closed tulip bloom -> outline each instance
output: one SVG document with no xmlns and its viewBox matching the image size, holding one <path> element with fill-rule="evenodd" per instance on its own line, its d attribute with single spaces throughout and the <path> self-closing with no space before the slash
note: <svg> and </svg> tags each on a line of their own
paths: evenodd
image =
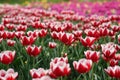
<svg viewBox="0 0 120 80">
<path fill-rule="evenodd" d="M 84 59 L 80 59 L 78 62 L 76 61 L 73 62 L 74 69 L 80 73 L 86 73 L 90 71 L 92 67 L 92 60 Z"/>
<path fill-rule="evenodd" d="M 26 31 L 27 30 L 27 26 L 25 25 L 17 25 L 16 30 L 17 31 Z"/>
<path fill-rule="evenodd" d="M 28 30 L 27 35 L 30 36 L 38 37 L 38 30 L 33 30 L 35 31 L 29 31 Z"/>
<path fill-rule="evenodd" d="M 45 29 L 41 29 L 40 31 L 39 29 L 38 36 L 41 37 L 45 37 L 47 34 L 47 30 Z"/>
<path fill-rule="evenodd" d="M 99 28 L 100 34 L 100 36 L 106 36 L 110 33 L 109 32 L 108 28 Z"/>
<path fill-rule="evenodd" d="M 67 57 L 63 58 L 65 57 L 59 57 L 61 58 L 56 58 L 51 61 L 50 64 L 50 69 L 48 73 L 49 73 L 49 74 L 52 78 L 56 78 L 62 76 L 66 76 L 70 74 L 71 70 L 69 63 L 68 65 L 68 61 Z"/>
<path fill-rule="evenodd" d="M 31 36 L 27 37 L 28 36 L 22 36 L 20 40 L 23 46 L 32 45 L 35 41 L 36 37 Z"/>
<path fill-rule="evenodd" d="M 80 30 L 76 30 L 78 31 L 73 31 L 73 33 L 76 39 L 79 39 L 82 35 L 82 31 Z"/>
<path fill-rule="evenodd" d="M 84 52 L 87 59 L 90 59 L 94 62 L 98 62 L 98 61 L 100 57 L 100 52 L 88 50 Z"/>
<path fill-rule="evenodd" d="M 100 37 L 100 34 L 99 30 L 95 29 L 86 29 L 85 32 L 87 36 L 98 38 Z"/>
<path fill-rule="evenodd" d="M 109 30 L 109 36 L 111 36 L 111 37 L 115 35 L 115 32 L 113 30 Z"/>
<path fill-rule="evenodd" d="M 109 68 L 105 69 L 105 71 L 110 77 L 119 78 L 120 78 L 120 66 L 117 66 L 117 65 L 113 67 L 107 67 Z"/>
<path fill-rule="evenodd" d="M 61 23 L 56 23 L 58 24 L 52 24 L 54 25 L 50 26 L 51 31 L 56 31 L 57 32 L 64 31 L 65 27 L 63 27 Z"/>
<path fill-rule="evenodd" d="M 54 31 L 52 32 L 51 33 L 51 37 L 54 39 L 59 39 L 59 36 L 58 32 Z"/>
<path fill-rule="evenodd" d="M 111 27 L 114 32 L 118 32 L 120 28 L 120 27 L 116 25 L 112 25 Z"/>
<path fill-rule="evenodd" d="M 14 44 L 17 43 L 13 40 L 9 40 L 8 38 L 7 42 L 8 46 L 14 46 Z"/>
<path fill-rule="evenodd" d="M 11 69 L 6 70 L 8 71 L 2 70 L 0 70 L 0 80 L 16 80 L 16 79 L 18 75 L 18 73 L 16 72 L 14 72 L 14 70 L 10 68 Z"/>
<path fill-rule="evenodd" d="M 51 62 L 50 64 L 50 68 L 54 74 L 58 77 L 62 76 L 66 76 L 70 74 L 71 68 L 70 70 L 70 65 L 67 63 L 63 61 L 58 61 L 57 63 Z"/>
<path fill-rule="evenodd" d="M 97 39 L 93 37 L 90 37 L 86 36 L 85 39 L 81 37 L 80 39 L 80 43 L 81 42 L 83 46 L 87 47 L 91 47 L 95 41 Z"/>
<path fill-rule="evenodd" d="M 23 36 L 25 36 L 25 32 L 21 31 L 17 31 L 16 33 L 15 31 L 15 37 L 20 38 Z"/>
<path fill-rule="evenodd" d="M 8 64 L 12 63 L 12 62 L 14 59 L 15 55 L 15 51 L 11 51 L 7 50 L 9 51 L 4 51 L 0 53 L 0 61 L 4 64 Z"/>
<path fill-rule="evenodd" d="M 3 24 L 0 24 L 0 31 L 3 31 L 5 27 Z"/>
<path fill-rule="evenodd" d="M 111 58 L 108 58 L 102 54 L 102 59 L 106 61 L 107 62 L 111 60 Z"/>
<path fill-rule="evenodd" d="M 6 39 L 7 37 L 7 35 L 8 31 L 0 31 L 0 38 Z"/>
<path fill-rule="evenodd" d="M 65 44 L 67 45 L 71 45 L 74 41 L 74 35 L 70 33 L 68 33 L 60 32 L 59 35 L 59 40 Z"/>
<path fill-rule="evenodd" d="M 48 46 L 51 48 L 55 48 L 57 44 L 54 42 L 49 42 Z"/>
<path fill-rule="evenodd" d="M 35 46 L 30 46 L 30 45 L 26 47 L 26 49 L 27 53 L 31 56 L 35 56 L 34 57 L 40 54 L 40 53 L 42 49 L 42 47 L 40 45 L 39 47 Z"/>
<path fill-rule="evenodd" d="M 15 24 L 6 24 L 7 29 L 12 30 L 15 28 Z"/>
<path fill-rule="evenodd" d="M 37 22 L 32 22 L 32 27 L 36 29 L 40 28 L 41 22 L 35 21 Z"/>
<path fill-rule="evenodd" d="M 32 26 L 33 28 L 37 29 L 42 28 L 40 29 L 45 29 L 46 28 L 46 24 L 38 21 L 34 22 L 33 21 Z"/>
<path fill-rule="evenodd" d="M 47 72 L 45 72 L 47 71 L 42 68 L 38 68 L 40 69 L 32 69 L 30 70 L 30 74 L 32 78 L 40 78 L 46 75 Z"/>
<path fill-rule="evenodd" d="M 107 58 L 114 58 L 117 51 L 115 47 L 113 47 L 115 46 L 109 43 L 101 45 L 102 49 L 102 51 L 103 55 Z"/>
<path fill-rule="evenodd" d="M 13 39 L 15 36 L 15 32 L 14 31 L 12 32 L 7 32 L 7 38 L 9 39 Z"/>
<path fill-rule="evenodd" d="M 118 60 L 112 59 L 109 61 L 110 66 L 113 66 L 118 65 Z"/>
</svg>

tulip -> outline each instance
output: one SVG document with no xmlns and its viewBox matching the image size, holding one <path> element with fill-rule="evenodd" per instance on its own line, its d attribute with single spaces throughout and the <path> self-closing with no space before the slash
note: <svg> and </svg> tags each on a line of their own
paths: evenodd
<svg viewBox="0 0 120 80">
<path fill-rule="evenodd" d="M 12 30 L 16 27 L 15 26 L 14 24 L 6 24 L 7 29 Z"/>
<path fill-rule="evenodd" d="M 40 22 L 37 21 L 32 23 L 32 27 L 37 29 L 40 28 L 40 24 L 41 26 Z"/>
<path fill-rule="evenodd" d="M 76 39 L 79 39 L 82 35 L 82 31 L 80 30 L 76 30 L 78 31 L 73 31 L 73 33 Z"/>
<path fill-rule="evenodd" d="M 51 77 L 56 78 L 62 76 L 66 76 L 70 74 L 71 69 L 69 63 L 68 65 L 68 61 L 67 57 L 63 58 L 65 57 L 59 57 L 61 58 L 56 58 L 51 61 L 50 64 L 50 68 L 49 72 L 48 72 Z"/>
<path fill-rule="evenodd" d="M 0 24 L 0 31 L 3 31 L 5 27 L 4 25 Z"/>
<path fill-rule="evenodd" d="M 100 22 L 96 21 L 91 21 L 92 26 L 97 27 L 100 25 Z"/>
<path fill-rule="evenodd" d="M 67 45 L 71 45 L 74 41 L 74 35 L 70 33 L 66 33 L 62 32 L 64 33 L 60 32 L 59 35 L 59 40 L 63 42 L 63 43 Z"/>
<path fill-rule="evenodd" d="M 86 36 L 84 40 L 81 36 L 80 41 L 82 44 L 83 45 L 86 47 L 88 47 L 92 46 L 96 39 L 97 38 L 91 37 Z"/>
<path fill-rule="evenodd" d="M 15 32 L 7 32 L 7 38 L 9 39 L 13 39 L 15 36 Z"/>
<path fill-rule="evenodd" d="M 38 37 L 38 30 L 33 30 L 35 31 L 28 31 L 27 34 L 29 36 Z"/>
<path fill-rule="evenodd" d="M 2 21 L 4 25 L 8 24 L 10 21 L 11 20 L 7 18 L 3 18 Z"/>
<path fill-rule="evenodd" d="M 112 59 L 111 59 L 109 63 L 110 63 L 110 66 L 113 66 L 118 65 L 118 60 Z"/>
<path fill-rule="evenodd" d="M 26 49 L 27 53 L 31 56 L 35 56 L 34 57 L 40 54 L 40 53 L 42 49 L 42 47 L 40 45 L 39 47 L 35 46 L 30 46 L 30 45 L 26 47 Z"/>
<path fill-rule="evenodd" d="M 0 38 L 6 39 L 7 37 L 7 35 L 8 31 L 0 31 Z"/>
<path fill-rule="evenodd" d="M 54 31 L 52 32 L 51 33 L 51 37 L 54 39 L 59 39 L 59 33 Z"/>
<path fill-rule="evenodd" d="M 59 32 L 64 31 L 65 26 L 64 28 L 61 23 L 55 23 L 50 26 L 51 31 L 54 31 Z"/>
<path fill-rule="evenodd" d="M 17 31 L 16 33 L 15 31 L 15 36 L 18 38 L 22 38 L 20 37 L 25 36 L 25 32 L 21 31 Z"/>
<path fill-rule="evenodd" d="M 21 40 L 21 42 L 23 46 L 32 45 L 35 41 L 36 37 L 31 36 L 27 37 L 28 36 L 22 36 L 20 42 Z"/>
<path fill-rule="evenodd" d="M 115 34 L 115 32 L 113 30 L 109 30 L 109 36 L 114 36 Z"/>
<path fill-rule="evenodd" d="M 117 65 L 113 67 L 107 67 L 109 68 L 105 69 L 105 71 L 110 77 L 119 78 L 120 78 L 120 74 L 119 76 L 120 72 L 120 66 L 117 66 Z"/>
<path fill-rule="evenodd" d="M 48 46 L 51 48 L 55 48 L 57 44 L 54 42 L 49 42 Z"/>
<path fill-rule="evenodd" d="M 100 52 L 88 50 L 84 52 L 87 59 L 90 59 L 94 62 L 98 62 L 98 61 L 100 57 Z"/>
<path fill-rule="evenodd" d="M 27 26 L 25 25 L 17 25 L 16 30 L 17 31 L 26 31 L 27 30 Z"/>
<path fill-rule="evenodd" d="M 108 58 L 102 54 L 103 61 L 104 60 L 107 62 L 111 60 L 111 58 Z"/>
<path fill-rule="evenodd" d="M 13 40 L 9 40 L 8 38 L 7 42 L 8 46 L 14 46 L 14 44 L 17 43 Z"/>
<path fill-rule="evenodd" d="M 47 35 L 47 31 L 48 30 L 42 29 L 38 32 L 38 36 L 41 37 L 45 37 Z"/>
<path fill-rule="evenodd" d="M 18 75 L 18 73 L 16 72 L 14 72 L 14 70 L 10 68 L 11 69 L 6 70 L 8 71 L 2 70 L 0 70 L 0 80 L 16 80 L 16 79 Z"/>
<path fill-rule="evenodd" d="M 99 30 L 95 29 L 86 29 L 85 32 L 87 36 L 98 38 L 100 37 L 100 34 Z"/>
<path fill-rule="evenodd" d="M 84 59 L 80 59 L 78 62 L 76 61 L 73 62 L 74 69 L 80 73 L 86 73 L 90 71 L 92 67 L 92 60 Z"/>
<path fill-rule="evenodd" d="M 2 62 L 4 64 L 8 64 L 12 63 L 12 62 L 14 59 L 15 55 L 15 51 L 11 51 L 7 50 L 8 51 L 4 51 L 0 53 L 0 62 Z"/>
<path fill-rule="evenodd" d="M 109 34 L 109 30 L 106 28 L 101 28 L 99 29 L 100 33 L 100 36 L 107 36 Z"/>
<path fill-rule="evenodd" d="M 42 68 L 38 68 L 40 69 L 32 69 L 30 70 L 30 74 L 32 78 L 40 78 L 46 75 L 47 74 L 45 70 Z"/>
<path fill-rule="evenodd" d="M 45 29 L 46 27 L 45 23 L 42 23 L 38 21 L 32 23 L 33 28 L 38 29 L 40 28 Z"/>
<path fill-rule="evenodd" d="M 111 27 L 114 32 L 118 32 L 120 29 L 120 27 L 116 25 L 112 25 Z"/>
<path fill-rule="evenodd" d="M 64 21 L 63 25 L 64 27 L 64 29 L 62 30 L 68 31 L 72 31 L 73 29 L 73 24 L 72 23 L 68 21 Z M 69 17 L 70 19 L 69 15 L 68 17 L 65 18 L 68 18 L 70 21 Z M 71 17 L 71 19 L 72 19 L 72 18 Z"/>
<path fill-rule="evenodd" d="M 102 51 L 103 55 L 107 58 L 111 58 L 110 59 L 114 58 L 117 51 L 113 44 L 109 43 L 101 45 L 102 49 Z"/>
<path fill-rule="evenodd" d="M 50 69 L 52 70 L 53 74 L 54 74 L 58 77 L 62 76 L 66 76 L 70 74 L 71 68 L 70 70 L 70 65 L 67 63 L 63 61 L 58 61 L 57 63 L 51 62 L 50 65 Z"/>
</svg>

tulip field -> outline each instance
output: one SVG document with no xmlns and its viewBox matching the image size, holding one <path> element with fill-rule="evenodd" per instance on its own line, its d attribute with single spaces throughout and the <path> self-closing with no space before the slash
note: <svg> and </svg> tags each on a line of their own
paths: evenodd
<svg viewBox="0 0 120 80">
<path fill-rule="evenodd" d="M 64 2 L 62 3 L 46 4 L 50 7 L 46 8 L 40 6 L 35 6 L 30 4 L 29 6 L 17 5 L 1 4 L 0 7 L 0 80 L 120 80 L 120 22 L 120 1 L 112 1 L 110 2 Z"/>
</svg>

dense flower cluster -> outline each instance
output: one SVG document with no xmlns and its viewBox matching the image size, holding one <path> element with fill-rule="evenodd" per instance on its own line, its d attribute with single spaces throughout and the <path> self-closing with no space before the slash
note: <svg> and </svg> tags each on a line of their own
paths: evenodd
<svg viewBox="0 0 120 80">
<path fill-rule="evenodd" d="M 36 7 L 10 6 L 12 5 L 0 5 L 0 69 L 5 69 L 0 71 L 0 80 L 15 80 L 17 77 L 21 80 L 27 79 L 25 80 L 52 80 L 56 79 L 65 80 L 75 80 L 77 79 L 86 80 L 86 78 L 94 80 L 97 79 L 103 79 L 103 75 L 107 74 L 111 77 L 116 78 L 120 78 L 120 68 L 119 64 L 120 56 L 120 15 L 118 6 L 119 2 L 114 2 L 113 6 L 111 2 L 103 3 L 104 4 L 103 8 L 98 8 L 102 5 L 98 3 L 94 4 L 90 3 L 81 3 L 83 4 L 75 3 L 70 3 L 69 6 L 65 9 L 59 5 L 57 5 L 60 9 L 55 8 L 53 4 L 49 10 L 45 9 L 41 9 Z M 114 13 L 109 12 L 113 7 L 116 12 Z M 76 4 L 79 6 L 73 9 L 70 5 L 76 6 Z M 90 10 L 90 12 L 87 12 L 86 8 Z M 111 8 L 107 8 L 110 4 Z M 104 79 L 108 79 L 107 75 Z M 98 9 L 93 9 L 96 7 Z M 14 70 L 17 71 L 18 72 L 14 72 Z M 104 68 L 109 67 L 106 69 Z M 6 71 L 4 70 L 9 69 Z M 64 5 L 66 4 L 61 4 Z M 15 68 L 13 69 L 10 68 Z"/>
</svg>

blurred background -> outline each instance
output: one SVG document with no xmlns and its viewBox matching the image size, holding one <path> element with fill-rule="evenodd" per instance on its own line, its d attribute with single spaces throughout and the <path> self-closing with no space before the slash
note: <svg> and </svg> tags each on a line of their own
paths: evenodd
<svg viewBox="0 0 120 80">
<path fill-rule="evenodd" d="M 24 4 L 22 5 L 27 4 L 33 2 L 47 3 L 49 2 L 52 3 L 64 2 L 73 1 L 81 1 L 79 2 L 87 1 L 94 2 L 98 1 L 102 2 L 107 1 L 120 1 L 120 0 L 0 0 L 1 5 L 3 3 L 16 4 L 16 3 L 20 4 Z"/>
</svg>

